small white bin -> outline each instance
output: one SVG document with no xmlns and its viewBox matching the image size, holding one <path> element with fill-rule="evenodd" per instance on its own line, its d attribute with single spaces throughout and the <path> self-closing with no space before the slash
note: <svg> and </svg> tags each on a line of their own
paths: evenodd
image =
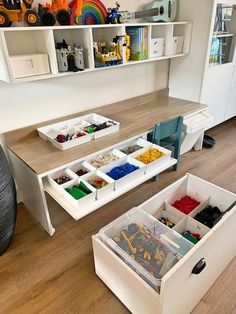
<svg viewBox="0 0 236 314">
<path fill-rule="evenodd" d="M 48 181 L 52 188 L 53 188 L 58 192 L 61 194 L 63 193 L 63 187 L 67 184 L 73 182 L 74 182 L 75 179 L 77 179 L 77 175 L 67 169 L 63 169 L 63 170 L 58 171 L 48 176 Z M 54 180 L 60 177 L 63 176 L 65 176 L 69 178 L 71 180 L 63 184 L 59 184 Z"/>
<path fill-rule="evenodd" d="M 116 167 L 119 167 L 127 163 L 131 164 L 140 168 L 127 175 L 117 180 L 115 180 L 115 190 L 117 190 L 123 188 L 123 187 L 128 185 L 134 181 L 137 180 L 143 176 L 144 176 L 145 172 L 145 165 L 142 163 L 130 157 L 124 157 L 108 165 L 101 168 L 100 167 L 100 171 L 101 171 L 109 176 L 108 173 L 113 169 Z"/>
<path fill-rule="evenodd" d="M 166 160 L 171 158 L 171 156 L 172 152 L 160 146 L 156 145 L 144 140 L 139 141 L 141 142 L 144 147 L 143 149 L 137 151 L 129 156 L 136 159 L 139 156 L 143 154 L 152 148 L 156 149 L 164 154 L 163 156 L 150 163 L 145 165 L 145 173 L 147 173 L 147 174 L 154 171 L 157 167 L 161 166 Z M 146 147 L 145 145 L 146 142 Z"/>
<path fill-rule="evenodd" d="M 96 199 L 98 200 L 108 196 L 111 192 L 112 194 L 114 190 L 114 180 L 102 172 L 98 170 L 93 171 L 83 176 L 83 180 L 87 182 L 91 185 L 93 184 L 89 183 L 89 180 L 95 177 L 97 177 L 105 180 L 108 184 L 102 188 L 101 189 L 97 189 L 94 187 L 96 190 Z"/>
<path fill-rule="evenodd" d="M 63 187 L 63 195 L 65 199 L 69 202 L 76 208 L 79 210 L 83 210 L 94 204 L 94 203 L 96 199 L 96 189 L 95 189 L 85 181 L 83 179 L 79 178 L 78 179 L 73 181 L 73 182 L 66 184 Z M 76 185 L 79 185 L 80 183 L 81 181 L 91 192 L 91 193 L 85 196 L 78 200 L 77 200 L 66 191 L 66 188 L 70 188 Z"/>
<path fill-rule="evenodd" d="M 209 128 L 213 122 L 213 118 L 207 111 L 203 111 L 192 115 L 185 116 L 183 122 L 183 130 L 181 147 L 180 154 L 183 154 L 191 150 L 195 145 L 198 141 L 203 139 L 203 137 L 205 129 Z M 201 145 L 198 145 L 198 149 L 196 150 L 201 150 L 202 148 L 202 142 L 201 140 Z"/>
</svg>

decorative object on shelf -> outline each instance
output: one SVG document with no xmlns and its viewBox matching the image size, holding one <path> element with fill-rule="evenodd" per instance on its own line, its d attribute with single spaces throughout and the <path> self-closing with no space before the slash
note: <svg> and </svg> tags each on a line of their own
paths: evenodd
<svg viewBox="0 0 236 314">
<path fill-rule="evenodd" d="M 97 68 L 109 66 L 118 65 L 123 63 L 121 50 L 123 46 L 124 41 L 123 40 L 124 36 L 116 36 L 116 38 L 114 38 L 112 42 L 108 43 L 104 42 L 95 42 L 93 43 L 94 51 L 95 67 Z"/>
<path fill-rule="evenodd" d="M 32 1 L 26 0 L 22 1 L 16 0 L 9 1 L 11 0 L 4 0 L 0 1 L 0 27 L 7 27 L 11 26 L 12 22 L 24 22 L 29 26 L 36 26 L 40 24 L 40 19 L 38 13 L 34 10 L 32 8 Z"/>
<path fill-rule="evenodd" d="M 130 36 L 126 33 L 125 37 L 124 38 L 124 43 L 123 47 L 124 46 L 126 50 L 126 61 L 129 61 L 131 57 L 131 52 L 130 47 L 131 43 L 130 40 Z"/>
<path fill-rule="evenodd" d="M 17 209 L 16 192 L 14 182 L 11 173 L 11 171 L 6 158 L 3 151 L 2 147 L 0 145 L 0 255 L 2 255 L 10 245 L 13 235 L 15 225 L 16 221 L 16 207 Z"/>
<path fill-rule="evenodd" d="M 67 0 L 51 0 L 53 1 L 49 4 L 47 1 L 45 5 L 39 4 L 38 7 L 38 12 L 40 17 L 41 23 L 44 26 L 53 26 L 56 22 L 56 21 L 61 25 L 70 25 L 70 14 L 69 7 L 67 3 Z"/>
<path fill-rule="evenodd" d="M 127 27 L 127 33 L 130 37 L 130 43 L 131 59 L 136 61 L 141 60 L 147 60 L 148 58 L 148 28 L 146 27 Z"/>
<path fill-rule="evenodd" d="M 120 5 L 117 1 L 116 3 L 116 7 L 112 8 L 108 8 L 107 10 L 106 23 L 109 24 L 119 24 L 123 23 L 123 19 L 122 14 L 120 11 Z"/>
<path fill-rule="evenodd" d="M 145 10 L 136 12 L 130 12 L 126 11 L 120 12 L 122 14 L 123 20 L 123 21 L 128 22 L 131 20 L 140 19 L 140 18 L 144 18 L 151 22 L 171 22 L 175 20 L 177 11 L 177 0 L 155 0 L 145 6 Z"/>
<path fill-rule="evenodd" d="M 85 0 L 83 1 L 82 12 L 82 23 L 80 19 L 75 19 L 75 22 L 79 24 L 87 25 L 100 24 L 105 24 L 106 14 L 107 16 L 107 11 L 105 7 L 101 1 L 97 0 Z M 70 7 L 78 8 L 79 8 L 81 4 L 79 0 L 74 0 L 79 2 L 77 3 L 76 3 L 72 1 L 72 3 Z M 79 14 L 78 10 L 76 14 Z"/>
<path fill-rule="evenodd" d="M 84 48 L 81 46 L 76 46 L 75 43 L 73 48 L 67 44 L 65 40 L 64 39 L 62 43 L 56 43 L 56 52 L 58 64 L 59 72 L 63 72 L 72 71 L 72 72 L 83 71 L 85 67 L 84 62 Z"/>
</svg>

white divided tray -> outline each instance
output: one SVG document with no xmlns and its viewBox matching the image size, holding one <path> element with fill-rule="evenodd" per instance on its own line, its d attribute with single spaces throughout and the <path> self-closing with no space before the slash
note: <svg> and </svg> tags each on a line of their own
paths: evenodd
<svg viewBox="0 0 236 314">
<path fill-rule="evenodd" d="M 90 172 L 83 176 L 83 180 L 89 183 L 88 181 L 92 178 L 96 177 L 104 179 L 108 184 L 102 188 L 100 189 L 96 189 L 96 200 L 98 200 L 105 197 L 114 191 L 114 180 L 102 172 L 98 170 L 97 170 Z"/>
<path fill-rule="evenodd" d="M 76 146 L 82 144 L 86 143 L 92 140 L 112 133 L 118 131 L 120 127 L 120 123 L 105 117 L 99 115 L 94 113 L 82 116 L 72 119 L 64 121 L 59 123 L 53 124 L 43 127 L 37 129 L 39 136 L 43 139 L 51 142 L 54 146 L 60 150 L 65 150 Z M 105 123 L 111 121 L 111 126 L 103 130 L 98 131 L 90 134 L 82 130 L 92 124 L 100 124 Z M 74 134 L 77 132 L 83 132 L 85 135 L 81 137 L 71 139 L 66 142 L 60 143 L 56 140 L 57 135 L 61 134 L 64 135 L 70 134 Z"/>
<path fill-rule="evenodd" d="M 137 180 L 145 174 L 145 165 L 142 163 L 128 156 L 126 156 L 105 166 L 100 168 L 100 172 L 101 171 L 106 174 L 110 172 L 113 168 L 121 166 L 127 163 L 131 164 L 140 168 L 127 175 L 117 180 L 115 180 L 115 190 L 117 190 L 124 187 L 125 186 L 130 184 L 130 182 Z"/>
</svg>

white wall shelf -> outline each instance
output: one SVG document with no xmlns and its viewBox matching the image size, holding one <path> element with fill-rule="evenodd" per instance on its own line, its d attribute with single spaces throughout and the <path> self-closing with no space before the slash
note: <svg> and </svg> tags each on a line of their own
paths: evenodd
<svg viewBox="0 0 236 314">
<path fill-rule="evenodd" d="M 99 25 L 65 26 L 41 27 L 18 27 L 0 28 L 0 65 L 1 71 L 0 76 L 0 80 L 13 84 L 55 78 L 84 74 L 88 72 L 98 71 L 107 69 L 151 62 L 186 56 L 190 51 L 192 23 L 187 21 L 182 22 L 164 23 L 136 23 L 112 25 Z M 147 60 L 137 61 L 126 61 L 124 48 L 122 52 L 123 63 L 119 65 L 110 66 L 99 68 L 95 68 L 94 60 L 93 45 L 93 41 L 112 41 L 113 37 L 117 35 L 126 35 L 126 27 L 131 26 L 146 26 L 148 29 L 148 47 L 149 54 Z M 19 78 L 14 78 L 12 67 L 10 60 L 11 56 L 35 54 L 35 53 L 48 54 L 50 69 L 50 74 L 32 76 Z M 76 43 L 85 47 L 85 70 L 77 72 L 59 72 L 58 67 L 55 46 L 55 42 L 61 42 L 64 38 L 69 45 Z M 151 38 L 158 38 L 165 37 L 165 51 L 163 56 L 155 58 L 151 58 L 150 53 L 150 46 Z M 173 40 L 174 36 L 184 36 L 183 52 L 174 55 L 172 51 Z"/>
</svg>

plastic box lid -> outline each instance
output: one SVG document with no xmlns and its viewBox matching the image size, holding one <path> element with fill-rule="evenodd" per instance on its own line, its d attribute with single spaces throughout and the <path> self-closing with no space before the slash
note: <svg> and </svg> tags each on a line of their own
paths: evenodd
<svg viewBox="0 0 236 314">
<path fill-rule="evenodd" d="M 201 130 L 203 130 L 210 126 L 213 121 L 213 117 L 208 113 L 205 110 L 204 112 L 200 112 L 185 118 L 184 119 L 183 123 L 185 127 L 185 132 L 188 134 L 192 134 Z"/>
<path fill-rule="evenodd" d="M 142 208 L 133 208 L 125 214 L 101 229 L 99 234 L 104 243 L 118 255 L 151 286 L 158 291 L 161 284 L 162 277 L 194 246 L 179 234 L 162 224 L 155 218 L 141 209 Z"/>
</svg>

